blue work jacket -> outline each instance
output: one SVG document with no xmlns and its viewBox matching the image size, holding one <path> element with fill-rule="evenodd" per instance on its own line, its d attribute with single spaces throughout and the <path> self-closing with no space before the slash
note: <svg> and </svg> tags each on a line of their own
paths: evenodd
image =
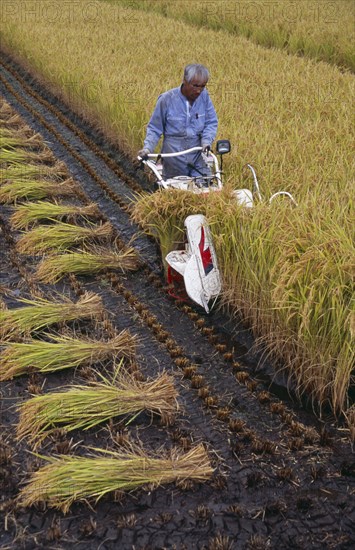
<svg viewBox="0 0 355 550">
<path fill-rule="evenodd" d="M 164 136 L 162 148 L 162 153 L 176 152 L 198 146 L 211 145 L 217 133 L 218 119 L 212 102 L 205 88 L 191 106 L 187 99 L 181 92 L 181 88 L 177 87 L 160 95 L 153 113 L 147 127 L 146 138 L 144 142 L 144 147 L 154 151 L 162 135 Z M 208 176 L 208 170 L 199 152 L 186 155 L 164 159 L 163 164 L 163 177 L 167 178 L 182 175 L 197 176 L 202 172 Z"/>
</svg>

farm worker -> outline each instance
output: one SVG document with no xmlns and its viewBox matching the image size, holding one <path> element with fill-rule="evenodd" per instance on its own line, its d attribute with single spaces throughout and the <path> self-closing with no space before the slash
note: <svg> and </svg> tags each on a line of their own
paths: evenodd
<svg viewBox="0 0 355 550">
<path fill-rule="evenodd" d="M 154 151 L 162 135 L 164 135 L 161 153 L 172 153 L 198 146 L 202 146 L 205 153 L 209 152 L 217 131 L 218 119 L 213 105 L 206 88 L 209 77 L 209 71 L 205 66 L 198 64 L 190 64 L 185 67 L 182 84 L 160 95 L 148 125 L 143 149 L 139 151 L 138 155 L 143 158 Z M 164 158 L 163 163 L 163 179 L 181 175 L 189 176 L 210 175 L 210 171 L 199 152 L 176 157 Z"/>
</svg>

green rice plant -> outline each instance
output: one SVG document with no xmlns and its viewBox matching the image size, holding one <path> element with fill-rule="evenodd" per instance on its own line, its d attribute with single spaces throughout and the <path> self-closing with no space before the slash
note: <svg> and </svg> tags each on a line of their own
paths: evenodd
<svg viewBox="0 0 355 550">
<path fill-rule="evenodd" d="M 73 385 L 59 392 L 53 392 L 36 396 L 20 405 L 20 416 L 17 432 L 18 439 L 26 438 L 29 444 L 35 448 L 39 445 L 59 427 L 63 427 L 67 432 L 78 429 L 86 430 L 117 416 L 125 416 L 127 424 L 142 412 L 157 413 L 163 416 L 170 415 L 177 410 L 177 392 L 174 386 L 173 378 L 164 372 L 152 380 L 144 382 L 137 380 L 127 372 L 120 373 L 122 359 L 113 375 L 105 376 L 97 372 L 101 381 L 92 383 L 88 385 Z"/>
<path fill-rule="evenodd" d="M 113 234 L 113 226 L 108 222 L 98 225 L 91 224 L 84 227 L 70 224 L 59 221 L 52 225 L 42 225 L 33 229 L 21 237 L 16 244 L 16 249 L 21 253 L 35 255 L 44 253 L 50 251 L 61 251 L 69 249 L 72 246 L 81 243 L 86 243 L 97 240 L 109 239 Z"/>
<path fill-rule="evenodd" d="M 86 449 L 92 453 L 88 457 L 63 455 L 52 457 L 39 456 L 49 463 L 32 475 L 28 484 L 21 492 L 19 496 L 19 505 L 27 507 L 39 502 L 44 502 L 50 507 L 59 509 L 66 514 L 74 501 L 85 501 L 92 498 L 98 501 L 108 493 L 115 491 L 131 491 L 139 487 L 145 487 L 150 490 L 163 484 L 181 481 L 189 479 L 201 482 L 207 481 L 214 474 L 205 447 L 201 443 L 185 453 L 178 449 L 173 449 L 165 457 L 161 451 L 156 457 L 139 447 L 133 445 L 131 449 L 112 451 L 94 448 Z"/>
<path fill-rule="evenodd" d="M 63 178 L 68 178 L 68 171 L 64 162 L 61 161 L 56 163 L 52 166 L 48 166 L 44 164 L 39 164 L 37 165 L 20 162 L 14 163 L 9 166 L 4 167 L 0 166 L 0 183 L 8 182 L 9 181 L 41 179 L 49 177 L 57 180 Z"/>
<path fill-rule="evenodd" d="M 39 372 L 51 372 L 83 365 L 87 365 L 108 360 L 113 360 L 118 357 L 132 357 L 135 351 L 135 345 L 136 339 L 127 330 L 123 330 L 119 334 L 107 341 L 90 339 L 86 337 L 78 338 L 66 335 L 60 336 L 47 335 L 52 341 L 36 340 L 32 339 L 27 342 L 6 342 L 3 350 L 0 354 L 0 381 L 8 380 L 32 370 Z"/>
<path fill-rule="evenodd" d="M 19 130 L 15 132 L 12 132 L 8 129 L 4 128 L 0 128 L 0 149 L 11 147 L 22 147 L 34 149 L 43 148 L 44 144 L 43 139 L 40 134 L 33 134 L 30 136 L 25 135 Z"/>
<path fill-rule="evenodd" d="M 0 150 L 0 164 L 15 164 L 25 162 L 42 163 L 51 162 L 55 160 L 53 154 L 49 149 L 42 152 L 38 153 L 33 152 L 22 149 L 7 147 L 2 147 Z"/>
<path fill-rule="evenodd" d="M 129 271 L 136 270 L 139 266 L 139 259 L 134 248 L 129 248 L 125 250 L 103 248 L 96 246 L 92 246 L 90 252 L 80 251 L 44 258 L 37 268 L 36 276 L 37 280 L 47 283 L 56 283 L 66 275 L 70 273 L 86 275 L 101 272 L 110 269 L 125 271 Z"/>
<path fill-rule="evenodd" d="M 74 221 L 79 218 L 83 218 L 85 220 L 89 217 L 97 217 L 100 215 L 100 211 L 95 203 L 91 203 L 85 206 L 79 206 L 67 204 L 60 204 L 56 202 L 42 201 L 35 202 L 30 202 L 17 206 L 10 218 L 10 222 L 13 229 L 27 229 L 31 223 L 37 222 L 42 220 L 55 219 L 61 219 L 65 218 L 69 221 Z"/>
<path fill-rule="evenodd" d="M 52 301 L 39 297 L 33 300 L 27 299 L 21 299 L 17 301 L 26 307 L 7 309 L 0 311 L 0 338 L 4 340 L 6 338 L 17 338 L 22 335 L 29 335 L 32 331 L 37 331 L 54 324 L 87 318 L 98 319 L 103 316 L 104 310 L 101 298 L 97 294 L 90 292 L 85 292 L 76 303 L 64 296 L 60 296 L 60 300 Z"/>
<path fill-rule="evenodd" d="M 62 182 L 56 182 L 29 180 L 16 180 L 6 183 L 0 184 L 0 203 L 9 203 L 25 199 L 33 200 L 46 198 L 48 197 L 69 196 L 75 194 L 75 184 L 73 179 L 70 178 Z"/>
</svg>

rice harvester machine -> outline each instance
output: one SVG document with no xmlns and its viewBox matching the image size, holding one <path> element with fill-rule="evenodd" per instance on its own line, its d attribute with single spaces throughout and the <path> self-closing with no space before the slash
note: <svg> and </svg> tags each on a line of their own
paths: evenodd
<svg viewBox="0 0 355 550">
<path fill-rule="evenodd" d="M 184 249 L 169 252 L 165 259 L 168 265 L 167 279 L 169 286 L 169 292 L 172 296 L 181 300 L 188 298 L 203 308 L 209 314 L 221 291 L 221 279 L 210 230 L 206 218 L 201 214 L 189 215 L 185 220 L 185 242 Z M 155 184 L 157 189 L 165 190 L 176 189 L 197 194 L 203 194 L 220 191 L 223 187 L 222 175 L 223 155 L 230 152 L 231 148 L 229 140 L 218 140 L 216 144 L 216 154 L 212 151 L 205 153 L 202 147 L 195 147 L 182 151 L 172 153 L 148 154 L 143 158 L 138 156 L 138 160 L 150 169 L 156 178 Z M 193 177 L 183 175 L 163 179 L 163 166 L 164 158 L 185 155 L 189 153 L 200 153 L 206 166 L 206 171 L 194 169 L 199 174 Z M 253 184 L 252 189 L 238 189 L 233 191 L 233 195 L 238 204 L 247 208 L 253 207 L 255 200 L 263 201 L 255 170 L 251 165 L 247 164 L 253 175 Z M 296 204 L 291 194 L 285 191 L 281 191 L 272 195 L 269 200 L 270 204 L 277 196 L 284 195 L 294 204 Z"/>
</svg>

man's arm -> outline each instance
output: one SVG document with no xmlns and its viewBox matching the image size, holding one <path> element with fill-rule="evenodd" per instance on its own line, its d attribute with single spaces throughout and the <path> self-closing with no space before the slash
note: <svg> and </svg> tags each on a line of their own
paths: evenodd
<svg viewBox="0 0 355 550">
<path fill-rule="evenodd" d="M 165 113 L 166 115 L 165 100 L 161 94 L 158 99 L 157 103 L 150 120 L 147 126 L 146 135 L 144 142 L 144 148 L 149 149 L 150 153 L 154 151 L 160 139 L 164 132 L 165 128 Z"/>
<path fill-rule="evenodd" d="M 218 121 L 217 115 L 212 102 L 208 94 L 207 98 L 205 116 L 205 124 L 204 129 L 202 135 L 202 146 L 211 146 L 211 145 L 215 138 L 217 133 Z"/>
</svg>

